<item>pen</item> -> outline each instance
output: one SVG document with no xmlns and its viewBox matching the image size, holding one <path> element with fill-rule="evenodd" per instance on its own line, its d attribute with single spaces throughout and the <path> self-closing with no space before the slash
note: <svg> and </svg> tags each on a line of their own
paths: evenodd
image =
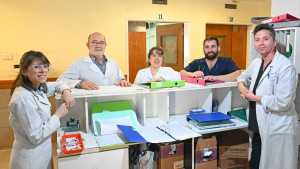
<svg viewBox="0 0 300 169">
<path fill-rule="evenodd" d="M 169 133 L 162 128 L 158 126 L 156 128 L 163 132 L 173 139 L 176 140 L 178 139 L 175 138 Z"/>
</svg>

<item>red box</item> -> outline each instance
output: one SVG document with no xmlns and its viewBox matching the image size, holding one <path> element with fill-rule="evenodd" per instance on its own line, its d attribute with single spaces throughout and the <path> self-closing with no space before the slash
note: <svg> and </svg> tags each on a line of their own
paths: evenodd
<svg viewBox="0 0 300 169">
<path fill-rule="evenodd" d="M 263 20 L 262 23 L 270 23 L 285 22 L 298 20 L 300 19 L 294 16 L 289 14 L 290 13 L 286 13 L 281 15 L 280 15 L 273 17 L 272 17 L 269 19 Z"/>
<path fill-rule="evenodd" d="M 82 152 L 84 148 L 80 132 L 75 134 L 65 134 L 62 136 L 61 143 L 61 147 L 63 154 L 77 154 Z"/>
<path fill-rule="evenodd" d="M 272 22 L 274 23 L 279 22 L 284 22 L 289 21 L 300 20 L 298 18 L 294 17 L 294 16 L 287 13 L 280 15 L 272 18 Z"/>
</svg>

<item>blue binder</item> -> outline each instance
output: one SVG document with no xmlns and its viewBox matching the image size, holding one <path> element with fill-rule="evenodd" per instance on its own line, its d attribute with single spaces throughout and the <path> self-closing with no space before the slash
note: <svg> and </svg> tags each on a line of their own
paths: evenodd
<svg viewBox="0 0 300 169">
<path fill-rule="evenodd" d="M 213 112 L 211 113 L 191 113 L 187 115 L 187 120 L 193 120 L 200 123 L 215 122 L 222 121 L 226 121 L 231 119 L 231 117 L 223 113 L 219 112 Z"/>
<path fill-rule="evenodd" d="M 129 142 L 145 143 L 147 143 L 147 141 L 135 130 L 134 129 L 132 126 L 121 125 L 117 125 L 118 128 L 120 129 L 124 136 L 127 140 Z"/>
</svg>

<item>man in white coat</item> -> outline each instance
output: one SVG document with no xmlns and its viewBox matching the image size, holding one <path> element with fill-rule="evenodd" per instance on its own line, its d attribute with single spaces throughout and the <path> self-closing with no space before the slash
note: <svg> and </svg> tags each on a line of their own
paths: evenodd
<svg viewBox="0 0 300 169">
<path fill-rule="evenodd" d="M 297 82 L 297 75 L 295 67 L 288 58 L 276 51 L 275 31 L 269 26 L 264 24 L 262 25 L 258 25 L 254 30 L 254 44 L 257 51 L 261 57 L 254 59 L 248 68 L 241 75 L 238 79 L 238 86 L 241 96 L 249 101 L 249 129 L 251 132 L 252 148 L 250 164 L 250 169 L 296 169 L 298 149 L 297 147 L 296 136 L 297 115 L 294 104 Z"/>
<path fill-rule="evenodd" d="M 118 65 L 111 59 L 105 54 L 106 45 L 107 45 L 106 41 L 105 36 L 98 32 L 93 32 L 95 33 L 90 34 L 88 38 L 87 46 L 89 50 L 89 56 L 81 59 L 75 63 L 58 78 L 58 81 L 62 81 L 72 87 L 80 88 L 84 89 L 93 90 L 98 89 L 98 86 L 112 85 L 127 86 L 131 85 L 124 78 L 122 73 Z"/>
</svg>

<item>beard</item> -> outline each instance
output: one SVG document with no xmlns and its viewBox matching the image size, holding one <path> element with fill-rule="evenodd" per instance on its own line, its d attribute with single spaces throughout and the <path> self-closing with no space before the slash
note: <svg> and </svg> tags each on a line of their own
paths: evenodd
<svg viewBox="0 0 300 169">
<path fill-rule="evenodd" d="M 211 60 L 215 60 L 213 59 L 217 58 L 218 54 L 218 52 L 207 52 L 209 53 L 205 53 L 205 59 Z"/>
</svg>

